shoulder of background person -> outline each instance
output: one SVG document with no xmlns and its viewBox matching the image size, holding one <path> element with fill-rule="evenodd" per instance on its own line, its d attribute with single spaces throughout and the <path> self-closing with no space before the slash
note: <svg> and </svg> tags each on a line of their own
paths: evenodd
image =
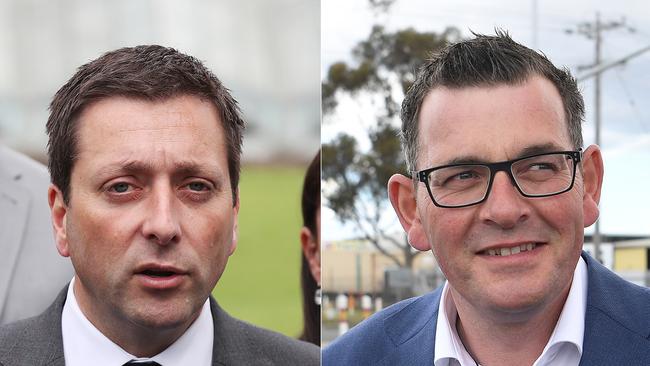
<svg viewBox="0 0 650 366">
<path fill-rule="evenodd" d="M 67 286 L 65 286 L 56 299 L 41 315 L 11 323 L 0 327 L 0 364 L 7 366 L 42 365 L 55 366 L 64 365 L 64 359 L 61 320 L 61 316 L 67 293 Z"/>
<path fill-rule="evenodd" d="M 42 187 L 47 187 L 50 181 L 48 172 L 46 166 L 34 160 L 27 156 L 0 144 L 0 176 L 11 178 L 16 183 L 31 189 L 37 189 L 40 191 Z M 44 195 L 46 192 L 39 192 Z"/>
<path fill-rule="evenodd" d="M 394 358 L 395 360 L 420 359 L 422 354 L 433 355 L 433 349 L 438 309 L 442 287 L 429 294 L 404 300 L 392 305 L 363 321 L 338 338 L 323 350 L 323 365 L 384 364 L 387 359 Z M 414 354 L 406 355 L 405 352 L 410 352 L 413 345 L 419 348 Z M 408 342 L 410 346 L 404 347 Z"/>
<path fill-rule="evenodd" d="M 31 317 L 44 311 L 58 292 L 73 276 L 73 269 L 69 260 L 60 256 L 57 251 L 53 235 L 47 196 L 47 190 L 50 182 L 49 175 L 45 166 L 20 153 L 0 144 L 0 214 L 4 225 L 0 225 L 0 242 L 3 246 L 3 255 L 0 259 L 0 324 L 5 324 L 20 319 Z"/>
<path fill-rule="evenodd" d="M 214 326 L 214 338 L 213 365 L 245 364 L 250 365 L 320 365 L 320 348 L 310 343 L 300 341 L 272 331 L 264 329 L 234 318 L 225 312 L 211 296 L 210 303 Z"/>
</svg>

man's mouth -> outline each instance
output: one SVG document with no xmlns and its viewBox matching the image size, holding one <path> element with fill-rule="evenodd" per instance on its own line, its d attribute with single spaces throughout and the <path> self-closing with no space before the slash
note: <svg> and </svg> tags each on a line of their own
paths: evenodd
<svg viewBox="0 0 650 366">
<path fill-rule="evenodd" d="M 536 243 L 530 242 L 532 243 L 526 243 L 518 245 L 512 246 L 497 247 L 484 250 L 479 252 L 478 254 L 490 256 L 503 256 L 503 257 L 517 254 L 525 252 L 532 251 L 536 248 L 542 244 Z"/>
<path fill-rule="evenodd" d="M 156 290 L 168 290 L 180 287 L 188 278 L 188 273 L 184 270 L 173 266 L 153 263 L 137 267 L 135 271 L 135 278 L 138 280 L 140 284 L 146 288 Z"/>
<path fill-rule="evenodd" d="M 134 271 L 137 274 L 150 276 L 155 277 L 167 277 L 175 275 L 180 275 L 185 273 L 185 271 L 173 265 L 168 264 L 156 263 L 148 263 L 137 266 Z"/>
<path fill-rule="evenodd" d="M 158 270 L 153 270 L 149 269 L 151 270 L 147 270 L 140 272 L 140 273 L 147 276 L 158 277 L 169 277 L 177 274 L 178 273 L 172 271 Z"/>
</svg>

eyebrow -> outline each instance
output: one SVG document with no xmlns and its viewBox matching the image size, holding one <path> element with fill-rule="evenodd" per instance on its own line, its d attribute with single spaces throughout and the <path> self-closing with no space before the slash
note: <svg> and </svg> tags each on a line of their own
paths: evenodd
<svg viewBox="0 0 650 366">
<path fill-rule="evenodd" d="M 566 150 L 553 143 L 548 143 L 538 144 L 529 146 L 524 148 L 514 157 L 508 160 L 516 159 L 528 156 L 547 153 L 557 151 L 562 151 Z M 474 155 L 467 155 L 454 158 L 440 165 L 469 164 L 480 164 L 491 163 L 491 162 L 482 158 L 478 157 Z"/>
<path fill-rule="evenodd" d="M 149 161 L 133 160 L 127 160 L 108 165 L 98 171 L 98 175 L 110 175 L 118 173 L 123 174 L 137 175 L 144 174 L 151 174 L 157 170 L 156 165 Z M 200 164 L 190 161 L 181 161 L 173 164 L 172 176 L 176 177 L 197 176 L 202 176 L 207 175 L 216 180 L 223 180 L 223 174 L 219 168 L 215 165 L 207 164 Z"/>
</svg>

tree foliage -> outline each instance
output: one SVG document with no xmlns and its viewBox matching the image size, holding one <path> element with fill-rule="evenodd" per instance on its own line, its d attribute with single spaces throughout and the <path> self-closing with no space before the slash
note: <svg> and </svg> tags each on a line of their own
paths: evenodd
<svg viewBox="0 0 650 366">
<path fill-rule="evenodd" d="M 394 4 L 395 0 L 369 0 L 369 4 L 372 11 L 376 13 L 387 13 L 392 5 Z"/>
<path fill-rule="evenodd" d="M 340 221 L 353 224 L 360 236 L 370 242 L 382 253 L 390 258 L 399 266 L 411 267 L 415 253 L 405 240 L 398 240 L 385 232 L 385 216 L 395 217 L 387 197 L 387 182 L 391 175 L 397 173 L 406 174 L 404 158 L 399 144 L 397 122 L 400 105 L 398 101 L 414 81 L 417 69 L 432 52 L 461 37 L 456 28 L 448 28 L 443 33 L 419 32 L 411 28 L 388 33 L 382 26 L 374 26 L 368 38 L 358 43 L 352 50 L 353 63 L 337 62 L 331 65 L 322 86 L 323 112 L 326 120 L 334 115 L 340 98 L 350 95 L 354 100 L 369 95 L 373 100 L 373 111 L 376 125 L 368 130 L 369 150 L 362 151 L 356 138 L 343 132 L 330 142 L 323 145 L 322 154 L 323 177 L 329 188 L 325 193 L 325 204 L 334 211 Z M 405 253 L 402 260 L 387 245 L 393 245 Z"/>
<path fill-rule="evenodd" d="M 326 79 L 323 83 L 322 88 L 323 107 L 326 114 L 331 113 L 337 104 L 337 92 L 349 92 L 353 94 L 363 91 L 375 93 L 384 97 L 385 117 L 394 117 L 399 110 L 399 106 L 393 98 L 393 92 L 396 84 L 404 94 L 413 83 L 417 69 L 432 52 L 444 46 L 449 42 L 460 39 L 460 33 L 456 28 L 450 27 L 440 34 L 429 32 L 418 32 L 413 27 L 391 33 L 387 32 L 383 26 L 375 25 L 367 39 L 360 42 L 353 48 L 352 53 L 354 65 L 349 65 L 342 61 L 332 64 L 329 68 Z"/>
</svg>

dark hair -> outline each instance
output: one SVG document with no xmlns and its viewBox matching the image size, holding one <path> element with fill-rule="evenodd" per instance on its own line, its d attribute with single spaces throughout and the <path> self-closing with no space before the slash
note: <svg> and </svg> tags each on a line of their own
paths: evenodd
<svg viewBox="0 0 650 366">
<path fill-rule="evenodd" d="M 475 38 L 450 45 L 436 53 L 422 66 L 414 83 L 408 91 L 402 104 L 401 115 L 402 127 L 400 136 L 409 171 L 414 171 L 416 167 L 418 146 L 418 123 L 419 111 L 424 98 L 430 90 L 440 86 L 451 88 L 459 88 L 479 86 L 490 86 L 500 84 L 521 84 L 534 75 L 542 76 L 552 82 L 559 92 L 563 103 L 569 135 L 575 148 L 581 148 L 583 144 L 581 126 L 584 116 L 584 101 L 578 89 L 576 80 L 571 75 L 568 69 L 557 69 L 546 56 L 513 41 L 506 32 L 497 29 L 495 37 L 473 33 Z"/>
<path fill-rule="evenodd" d="M 302 256 L 301 271 L 302 301 L 303 303 L 303 331 L 300 339 L 320 346 L 320 323 L 321 319 L 320 314 L 320 307 L 314 302 L 314 294 L 318 287 L 316 280 L 312 275 L 306 258 L 303 252 Z M 302 206 L 303 226 L 307 227 L 315 238 L 319 241 L 316 225 L 317 213 L 320 208 L 320 183 L 321 179 L 320 170 L 320 150 L 310 164 L 305 175 L 302 194 Z"/>
<path fill-rule="evenodd" d="M 50 112 L 46 127 L 49 138 L 48 147 L 49 160 L 48 165 L 52 181 L 62 192 L 64 200 L 68 204 L 70 193 L 70 176 L 77 157 L 77 136 L 79 116 L 85 107 L 99 100 L 117 96 L 141 99 L 149 101 L 159 101 L 182 95 L 191 95 L 213 103 L 220 116 L 226 142 L 229 173 L 234 205 L 237 197 L 237 188 L 239 179 L 242 136 L 244 124 L 237 102 L 214 74 L 195 58 L 184 54 L 174 49 L 156 45 L 144 45 L 142 46 L 121 48 L 107 53 L 96 59 L 80 67 L 74 75 L 55 94 L 49 108 Z"/>
</svg>

